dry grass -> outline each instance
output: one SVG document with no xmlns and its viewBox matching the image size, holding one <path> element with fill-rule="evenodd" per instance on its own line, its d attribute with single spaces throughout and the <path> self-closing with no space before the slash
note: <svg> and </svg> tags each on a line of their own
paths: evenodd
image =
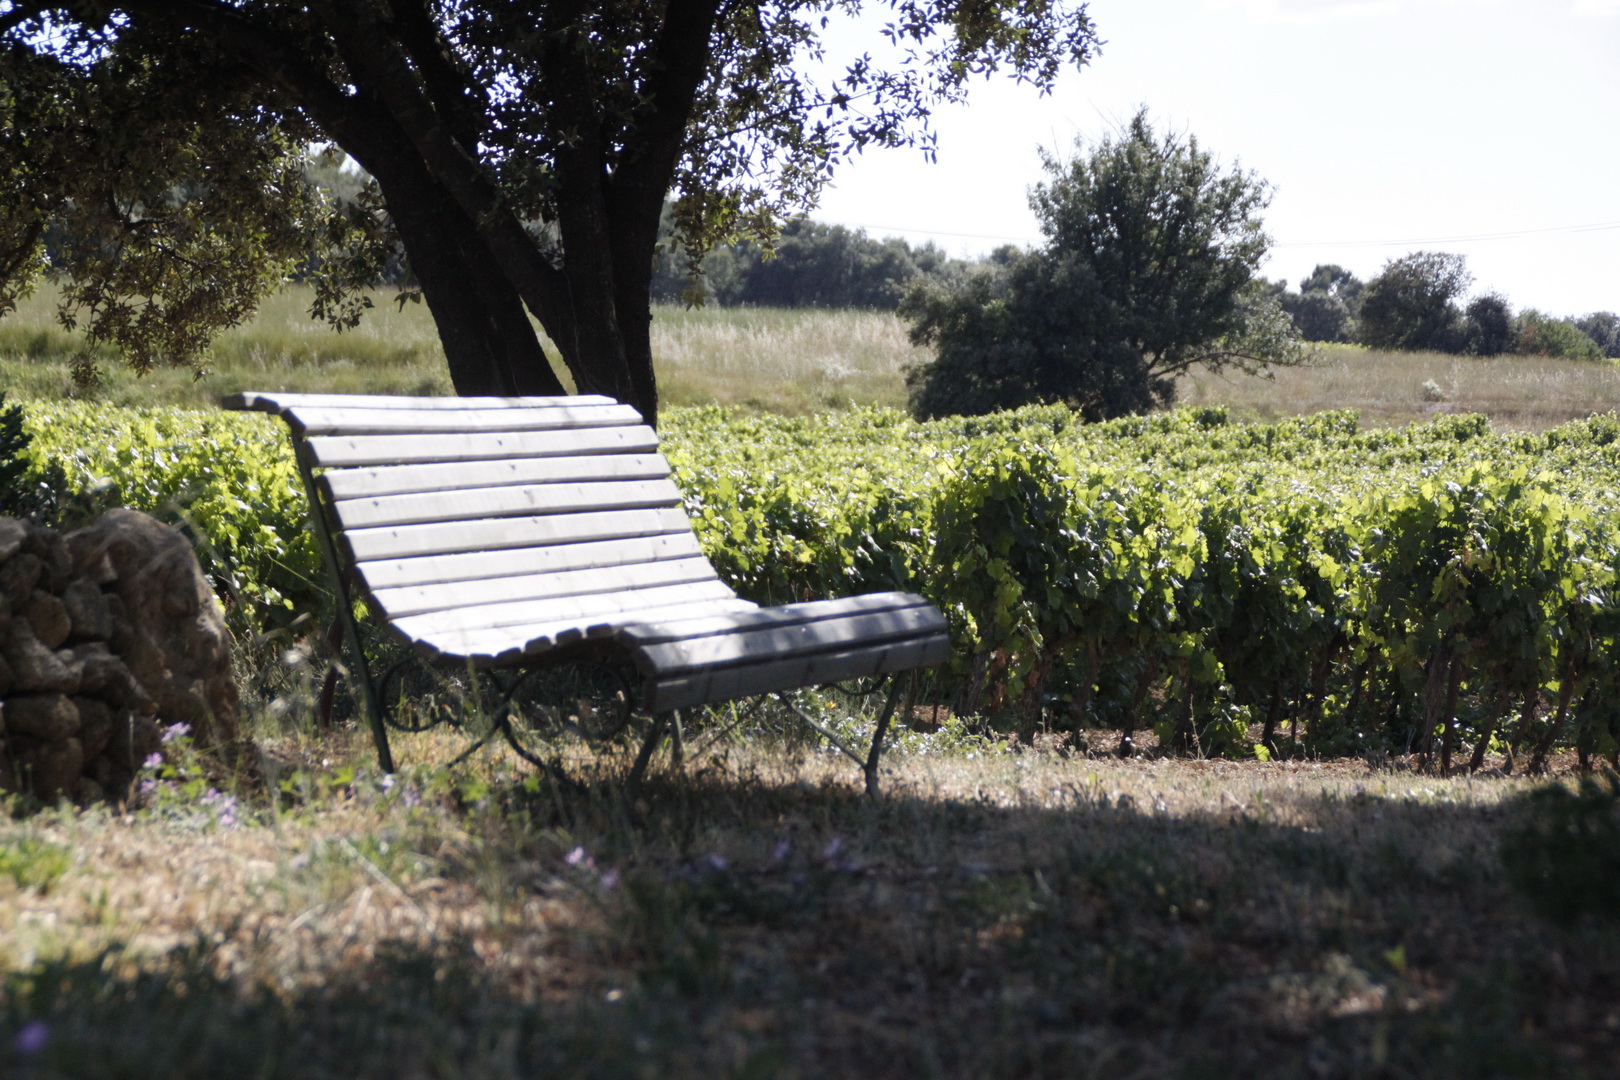
<svg viewBox="0 0 1620 1080">
<path fill-rule="evenodd" d="M 853 404 L 905 407 L 904 369 L 927 358 L 926 351 L 910 344 L 905 327 L 894 315 L 879 312 L 766 309 L 685 309 L 659 307 L 653 326 L 653 347 L 665 400 L 672 404 L 718 403 L 793 414 L 848 407 Z"/>
<path fill-rule="evenodd" d="M 1432 353 L 1384 353 L 1353 346 L 1322 346 L 1322 362 L 1309 367 L 1278 370 L 1271 379 L 1252 376 L 1199 373 L 1184 377 L 1177 386 L 1183 404 L 1228 406 L 1242 419 L 1263 419 L 1348 408 L 1359 410 L 1364 424 L 1370 427 L 1398 426 L 1443 412 L 1486 413 L 1499 427 L 1538 432 L 1573 419 L 1620 409 L 1620 365 L 1586 363 L 1541 357 L 1464 357 Z"/>
<path fill-rule="evenodd" d="M 662 304 L 654 309 L 652 344 L 665 402 L 676 405 L 719 403 L 766 411 L 804 413 L 859 404 L 904 405 L 904 367 L 921 357 L 896 317 L 884 313 L 761 309 L 691 309 Z M 255 389 L 448 395 L 452 389 L 431 317 L 423 304 L 398 305 L 381 292 L 358 328 L 340 335 L 307 318 L 308 290 L 296 286 L 270 299 L 252 324 L 223 334 L 215 346 L 208 377 L 198 383 L 188 370 L 161 368 L 139 380 L 109 355 L 101 363 L 104 383 L 96 397 L 117 404 L 207 405 L 232 392 Z M 54 316 L 54 290 L 46 287 L 0 322 L 0 382 L 13 400 L 71 396 L 70 361 L 83 346 L 81 337 L 60 329 Z"/>
<path fill-rule="evenodd" d="M 716 403 L 787 414 L 804 414 L 859 405 L 905 406 L 904 371 L 929 355 L 908 341 L 905 325 L 891 313 L 770 309 L 695 309 L 655 306 L 652 341 L 664 402 L 673 406 Z M 1323 346 L 1320 364 L 1277 372 L 1274 379 L 1201 373 L 1184 377 L 1177 386 L 1182 404 L 1228 404 L 1241 419 L 1262 419 L 1342 408 L 1359 409 L 1366 426 L 1400 425 L 1441 412 L 1484 412 L 1505 428 L 1539 430 L 1597 412 L 1620 409 L 1620 367 L 1541 358 L 1505 357 L 1485 359 L 1434 354 L 1381 353 L 1352 346 Z M 269 300 L 254 323 L 221 336 L 206 380 L 196 383 L 186 370 L 160 370 L 138 381 L 110 357 L 102 366 L 106 381 L 99 397 L 117 404 L 209 404 L 225 394 L 248 389 L 440 394 L 452 392 L 439 343 L 425 305 L 395 305 L 385 293 L 357 330 L 339 335 L 307 318 L 308 291 L 296 286 Z M 70 391 L 69 360 L 82 343 L 54 324 L 52 289 L 45 288 L 0 323 L 0 382 L 12 399 L 62 396 Z"/>
<path fill-rule="evenodd" d="M 385 792 L 355 734 L 322 742 L 266 737 L 261 790 L 289 792 L 276 800 L 244 789 L 241 824 L 224 829 L 198 804 L 177 798 L 131 816 L 55 811 L 0 826 L 0 849 L 71 854 L 27 888 L 0 872 L 0 1075 L 217 1077 L 816 1076 L 1614 1076 L 1620 1057 L 1620 940 L 1612 924 L 1548 925 L 1530 916 L 1505 886 L 1494 843 L 1522 779 L 1441 780 L 1349 762 L 1269 764 L 1091 758 L 988 750 L 896 759 L 881 802 L 858 796 L 851 768 L 815 752 L 729 744 L 626 802 L 620 758 L 572 765 L 585 787 L 555 787 L 494 754 L 447 769 L 456 742 L 426 735 L 402 748 L 413 762 Z"/>
</svg>

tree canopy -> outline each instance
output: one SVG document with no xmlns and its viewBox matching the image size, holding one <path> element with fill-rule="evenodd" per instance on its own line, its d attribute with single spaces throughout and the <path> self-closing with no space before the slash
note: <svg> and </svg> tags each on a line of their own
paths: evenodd
<svg viewBox="0 0 1620 1080">
<path fill-rule="evenodd" d="M 656 416 L 647 301 L 663 207 L 673 198 L 677 226 L 690 252 L 748 233 L 767 237 L 786 213 L 809 205 L 840 163 L 869 146 L 930 146 L 929 114 L 939 103 L 963 99 L 975 77 L 1001 74 L 1049 90 L 1062 70 L 1087 62 L 1099 42 L 1085 5 L 1062 0 L 562 0 L 536 5 L 456 0 L 0 0 L 0 312 L 42 271 L 45 233 L 59 227 L 76 238 L 58 272 L 68 279 L 67 318 L 83 318 L 92 337 L 120 344 L 134 363 L 197 362 L 213 332 L 243 318 L 319 235 L 330 249 L 318 278 L 317 311 L 349 325 L 365 304 L 353 291 L 386 261 L 405 256 L 438 327 L 459 393 L 559 393 L 563 387 L 528 319 L 544 327 L 578 391 L 610 394 Z M 318 141 L 342 147 L 374 180 L 367 194 L 343 208 L 322 203 L 300 176 L 303 154 Z M 831 52 L 838 28 L 874 7 L 885 17 L 876 49 L 848 57 Z"/>
<path fill-rule="evenodd" d="M 1035 188 L 1030 199 L 1048 241 L 1044 247 L 983 266 L 958 288 L 922 288 L 908 297 L 901 311 L 913 321 L 913 341 L 936 346 L 935 360 L 914 370 L 910 378 L 912 410 L 921 416 L 985 412 L 1038 401 L 1068 403 L 1093 420 L 1145 410 L 1173 401 L 1175 377 L 1195 366 L 1252 370 L 1301 361 L 1305 354 L 1292 324 L 1255 274 L 1270 245 L 1260 217 L 1271 191 L 1261 179 L 1236 167 L 1225 169 L 1189 135 L 1155 133 L 1145 112 L 1138 112 L 1125 129 L 1088 147 L 1079 142 L 1074 160 L 1044 159 L 1048 180 Z"/>
<path fill-rule="evenodd" d="M 1380 273 L 1368 282 L 1362 293 L 1359 315 L 1359 335 L 1361 342 L 1375 348 L 1458 352 L 1463 334 L 1461 310 L 1456 302 L 1473 281 L 1464 256 L 1440 252 L 1420 251 L 1389 261 Z"/>
</svg>

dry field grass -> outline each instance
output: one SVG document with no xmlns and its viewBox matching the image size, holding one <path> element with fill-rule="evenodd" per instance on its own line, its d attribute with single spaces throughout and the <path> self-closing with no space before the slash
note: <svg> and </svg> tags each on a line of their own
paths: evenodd
<svg viewBox="0 0 1620 1080">
<path fill-rule="evenodd" d="M 861 404 L 904 406 L 904 368 L 923 354 L 908 342 L 904 327 L 893 315 L 871 312 L 759 309 L 686 309 L 676 305 L 656 306 L 651 339 L 664 402 L 675 405 L 719 403 L 755 410 L 800 414 Z M 357 329 L 339 335 L 307 318 L 308 290 L 294 287 L 270 299 L 252 323 L 222 335 L 215 346 L 208 377 L 197 382 L 188 370 L 161 368 L 139 380 L 110 356 L 103 359 L 98 399 L 121 405 L 162 404 L 206 406 L 236 391 L 276 389 L 335 392 L 446 394 L 453 392 L 429 311 L 421 304 L 398 305 L 382 294 Z M 70 363 L 83 341 L 55 323 L 53 291 L 46 287 L 0 322 L 0 384 L 13 400 L 71 395 Z"/>
<path fill-rule="evenodd" d="M 1357 409 L 1366 427 L 1398 426 L 1442 413 L 1484 413 L 1500 428 L 1538 432 L 1576 418 L 1620 409 L 1620 364 L 1594 364 L 1543 357 L 1471 357 L 1432 353 L 1385 353 L 1354 346 L 1322 345 L 1318 364 L 1276 371 L 1272 378 L 1194 373 L 1178 383 L 1179 399 L 1187 405 L 1228 405 L 1238 419 L 1264 419 L 1344 408 Z"/>
<path fill-rule="evenodd" d="M 858 405 L 905 406 L 905 369 L 928 356 L 910 343 L 903 322 L 887 313 L 772 309 L 690 309 L 664 304 L 654 309 L 653 344 L 664 403 L 676 405 L 719 403 L 756 411 L 803 414 Z M 1485 359 L 1444 355 L 1382 353 L 1351 346 L 1323 346 L 1319 364 L 1277 372 L 1274 378 L 1196 373 L 1179 381 L 1179 398 L 1188 405 L 1228 405 L 1240 419 L 1262 419 L 1342 408 L 1358 409 L 1366 426 L 1400 425 L 1442 412 L 1484 412 L 1503 427 L 1537 431 L 1583 415 L 1620 409 L 1620 367 L 1541 358 L 1507 357 Z M 431 320 L 422 304 L 397 305 L 383 296 L 357 330 L 338 335 L 307 319 L 308 292 L 295 287 L 271 299 L 254 323 L 221 336 L 208 378 L 197 383 L 186 370 L 160 370 L 140 381 L 109 360 L 100 398 L 119 404 L 209 404 L 225 394 L 250 388 L 395 393 L 449 393 L 451 389 Z M 80 344 L 56 325 L 47 288 L 0 322 L 0 382 L 12 398 L 57 397 L 69 392 L 69 361 Z"/>
<path fill-rule="evenodd" d="M 325 738 L 262 735 L 257 782 L 240 784 L 233 812 L 173 794 L 136 813 L 52 811 L 0 825 L 0 1073 L 20 1077 L 819 1077 L 1338 1077 L 1613 1076 L 1620 1072 L 1620 937 L 1613 922 L 1550 923 L 1533 916 L 1506 884 L 1496 844 L 1528 782 L 1500 777 L 1444 780 L 1352 762 L 1232 763 L 979 751 L 894 756 L 881 801 L 859 796 L 849 765 L 799 747 L 725 744 L 626 800 L 622 757 L 571 759 L 580 786 L 557 786 L 493 753 L 451 769 L 455 740 L 428 735 L 402 745 L 408 766 L 385 786 L 354 733 Z"/>
</svg>

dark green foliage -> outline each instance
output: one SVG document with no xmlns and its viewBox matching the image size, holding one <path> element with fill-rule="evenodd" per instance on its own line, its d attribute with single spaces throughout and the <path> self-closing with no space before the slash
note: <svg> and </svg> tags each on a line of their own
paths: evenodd
<svg viewBox="0 0 1620 1080">
<path fill-rule="evenodd" d="M 1574 321 L 1575 325 L 1598 345 L 1606 358 L 1620 358 L 1620 315 L 1608 311 L 1592 312 Z"/>
<path fill-rule="evenodd" d="M 1046 156 L 1047 179 L 1030 198 L 1048 242 L 1044 248 L 987 267 L 955 287 L 920 288 L 901 305 L 916 343 L 936 346 L 936 359 L 911 373 L 912 411 L 920 417 L 981 413 L 1031 402 L 1065 403 L 1091 420 L 1123 415 L 1170 402 L 1174 377 L 1196 365 L 1254 370 L 1302 358 L 1290 323 L 1254 275 L 1270 244 L 1259 218 L 1271 192 L 1255 174 L 1223 169 L 1191 136 L 1157 134 L 1143 111 L 1120 133 L 1106 137 L 1068 163 Z"/>
<path fill-rule="evenodd" d="M 1155 374 L 1128 341 L 1109 340 L 1096 324 L 1099 313 L 1083 299 L 1098 291 L 1094 272 L 1079 259 L 1029 252 L 1007 267 L 983 267 L 953 291 L 931 290 L 909 296 L 901 312 L 916 323 L 913 340 L 936 343 L 936 358 L 908 374 L 911 412 L 923 420 L 953 414 L 980 415 L 1036 402 L 1068 404 L 1090 420 L 1146 412 L 1173 400 L 1173 380 Z"/>
<path fill-rule="evenodd" d="M 1301 293 L 1321 292 L 1342 300 L 1352 312 L 1358 309 L 1365 284 L 1350 271 L 1336 264 L 1318 264 L 1311 273 L 1300 282 Z"/>
<path fill-rule="evenodd" d="M 1323 342 L 1346 342 L 1351 340 L 1354 318 L 1359 307 L 1364 284 L 1349 271 L 1335 264 L 1319 264 L 1310 275 L 1300 281 L 1300 293 L 1281 292 L 1278 298 L 1304 340 Z"/>
<path fill-rule="evenodd" d="M 0 391 L 0 516 L 28 518 L 48 522 L 55 517 L 59 502 L 66 494 L 66 480 L 61 468 L 53 464 L 37 468 L 28 450 L 34 439 L 23 427 L 24 415 L 21 405 L 6 406 L 4 393 Z"/>
<path fill-rule="evenodd" d="M 1501 294 L 1493 292 L 1475 298 L 1468 305 L 1465 312 L 1464 339 L 1464 350 L 1472 355 L 1495 356 L 1508 352 L 1513 345 L 1513 317 L 1508 301 Z"/>
<path fill-rule="evenodd" d="M 22 426 L 22 409 L 18 406 L 6 406 L 4 393 L 0 391 L 0 516 L 14 516 L 19 493 L 30 462 L 22 455 L 31 441 Z"/>
<path fill-rule="evenodd" d="M 1611 772 L 1599 779 L 1583 778 L 1575 791 L 1561 784 L 1541 788 L 1520 799 L 1516 819 L 1502 831 L 1501 856 L 1511 882 L 1542 916 L 1562 924 L 1585 916 L 1620 921 L 1620 777 Z"/>
<path fill-rule="evenodd" d="M 1324 292 L 1314 290 L 1300 294 L 1285 293 L 1281 303 L 1304 340 L 1320 342 L 1348 342 L 1352 315 L 1347 304 L 1341 299 Z"/>
<path fill-rule="evenodd" d="M 681 250 L 674 243 L 661 257 L 653 285 L 654 299 L 668 301 L 697 296 L 724 306 L 814 307 L 894 310 L 906 290 L 918 277 L 960 277 L 968 264 L 950 258 L 932 243 L 915 248 L 900 238 L 870 239 L 864 231 L 820 223 L 798 216 L 787 223 L 772 245 L 747 241 L 714 249 L 702 261 L 700 275 L 693 277 Z"/>
<path fill-rule="evenodd" d="M 1514 341 L 1513 351 L 1522 355 L 1547 356 L 1586 361 L 1598 361 L 1604 359 L 1604 350 L 1571 320 L 1552 317 L 1534 309 L 1525 309 L 1516 319 L 1513 327 Z"/>
<path fill-rule="evenodd" d="M 1436 252 L 1417 252 L 1388 262 L 1382 271 L 1368 283 L 1361 297 L 1358 337 L 1361 342 L 1374 348 L 1452 352 L 1461 351 L 1462 318 L 1456 302 L 1472 281 L 1463 256 Z"/>
</svg>

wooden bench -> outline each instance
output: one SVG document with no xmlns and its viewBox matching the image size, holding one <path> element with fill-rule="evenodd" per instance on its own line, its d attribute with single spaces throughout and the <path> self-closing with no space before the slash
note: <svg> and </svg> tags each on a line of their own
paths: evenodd
<svg viewBox="0 0 1620 1080">
<path fill-rule="evenodd" d="M 869 679 L 938 664 L 950 651 L 943 617 L 920 596 L 895 592 L 765 608 L 737 597 L 703 556 L 654 433 L 633 409 L 605 397 L 438 398 L 246 392 L 225 399 L 225 408 L 271 412 L 288 422 L 312 509 L 312 523 L 335 587 L 350 659 L 384 770 L 394 768 L 378 696 L 352 615 L 354 588 L 388 629 L 430 659 L 477 669 L 520 669 L 610 652 L 634 665 L 636 707 L 655 719 L 632 775 L 637 779 L 665 730 L 678 730 L 680 710 L 823 684 Z M 864 770 L 869 792 L 877 790 L 877 762 L 900 687 L 895 681 L 866 754 L 832 740 Z"/>
</svg>

